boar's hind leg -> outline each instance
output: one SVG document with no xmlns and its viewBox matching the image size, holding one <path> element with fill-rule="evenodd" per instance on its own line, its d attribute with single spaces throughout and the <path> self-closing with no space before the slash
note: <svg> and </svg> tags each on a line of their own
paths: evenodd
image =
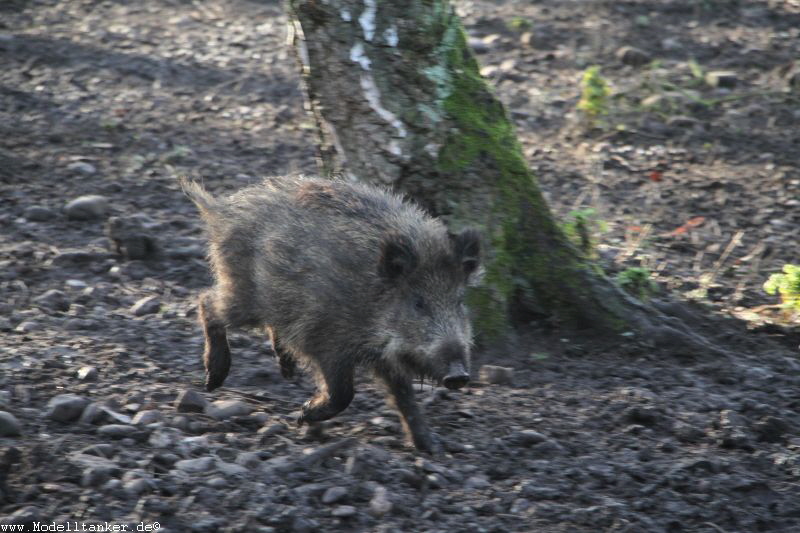
<svg viewBox="0 0 800 533">
<path fill-rule="evenodd" d="M 290 379 L 294 377 L 296 370 L 296 362 L 289 352 L 285 349 L 277 337 L 274 329 L 270 328 L 269 333 L 273 350 L 279 363 L 281 375 L 286 379 Z"/>
<path fill-rule="evenodd" d="M 388 387 L 391 399 L 400 412 L 402 421 L 406 434 L 410 436 L 416 448 L 421 451 L 436 454 L 441 453 L 441 446 L 436 436 L 431 432 L 415 399 L 412 381 L 405 377 L 394 375 L 388 371 L 378 373 Z"/>
<path fill-rule="evenodd" d="M 231 361 L 231 356 L 226 334 L 225 323 L 218 309 L 214 291 L 210 290 L 201 295 L 199 303 L 199 316 L 203 327 L 205 340 L 205 347 L 203 359 L 206 372 L 206 381 L 205 386 L 207 391 L 211 391 L 222 385 L 229 372 Z"/>
<path fill-rule="evenodd" d="M 318 422 L 330 419 L 345 409 L 351 402 L 354 396 L 353 366 L 339 360 L 335 360 L 328 364 L 320 364 L 320 385 L 318 393 L 303 405 L 302 413 L 298 419 L 298 424 Z"/>
</svg>

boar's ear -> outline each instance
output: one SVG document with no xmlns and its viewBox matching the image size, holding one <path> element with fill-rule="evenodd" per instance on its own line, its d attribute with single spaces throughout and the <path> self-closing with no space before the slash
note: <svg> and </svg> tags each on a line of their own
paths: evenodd
<svg viewBox="0 0 800 533">
<path fill-rule="evenodd" d="M 410 239 L 406 235 L 393 233 L 386 236 L 382 244 L 378 268 L 380 276 L 388 280 L 393 280 L 411 273 L 417 266 L 418 258 Z"/>
<path fill-rule="evenodd" d="M 461 262 L 462 267 L 466 276 L 469 276 L 478 269 L 480 257 L 480 237 L 477 230 L 469 228 L 464 230 L 458 235 L 449 234 L 453 243 L 456 256 Z"/>
</svg>

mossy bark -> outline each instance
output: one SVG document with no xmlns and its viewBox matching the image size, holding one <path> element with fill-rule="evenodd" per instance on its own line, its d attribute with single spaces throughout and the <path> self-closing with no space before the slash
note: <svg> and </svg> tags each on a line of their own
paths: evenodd
<svg viewBox="0 0 800 533">
<path fill-rule="evenodd" d="M 307 102 L 320 131 L 320 166 L 324 172 L 334 172 L 401 190 L 456 229 L 468 225 L 480 228 L 489 244 L 485 263 L 486 273 L 483 285 L 470 295 L 477 331 L 493 336 L 534 315 L 549 314 L 578 327 L 590 327 L 610 333 L 653 329 L 639 303 L 627 297 L 568 241 L 551 214 L 522 152 L 504 107 L 482 79 L 459 20 L 449 2 L 442 0 L 409 0 L 394 2 L 339 0 L 289 0 L 296 49 L 303 67 Z"/>
</svg>

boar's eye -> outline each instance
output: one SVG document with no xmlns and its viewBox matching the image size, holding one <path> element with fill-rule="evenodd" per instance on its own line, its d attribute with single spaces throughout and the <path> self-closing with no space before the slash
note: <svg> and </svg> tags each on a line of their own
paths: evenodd
<svg viewBox="0 0 800 533">
<path fill-rule="evenodd" d="M 419 296 L 415 296 L 414 299 L 414 307 L 416 310 L 421 312 L 426 310 L 427 306 L 425 301 L 423 297 Z"/>
</svg>

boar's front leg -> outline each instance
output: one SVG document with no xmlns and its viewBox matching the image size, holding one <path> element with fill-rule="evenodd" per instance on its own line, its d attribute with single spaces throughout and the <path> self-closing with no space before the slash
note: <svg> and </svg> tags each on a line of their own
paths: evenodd
<svg viewBox="0 0 800 533">
<path fill-rule="evenodd" d="M 410 436 L 416 448 L 421 451 L 439 455 L 442 451 L 441 444 L 435 434 L 430 431 L 423 414 L 416 401 L 412 382 L 407 377 L 397 375 L 389 371 L 383 371 L 378 374 L 386 384 L 390 394 L 390 398 L 400 412 L 402 421 L 406 434 Z"/>
<path fill-rule="evenodd" d="M 214 291 L 210 290 L 202 294 L 199 301 L 199 317 L 203 328 L 205 340 L 205 346 L 203 359 L 206 372 L 206 381 L 205 386 L 207 391 L 211 391 L 222 385 L 229 372 L 231 364 L 231 356 L 226 334 L 225 322 L 218 309 Z"/>
<path fill-rule="evenodd" d="M 317 360 L 320 376 L 318 393 L 303 405 L 301 414 L 297 421 L 298 425 L 305 423 L 319 422 L 330 419 L 348 407 L 354 396 L 354 366 L 342 360 L 332 358 L 321 362 Z"/>
<path fill-rule="evenodd" d="M 273 328 L 268 329 L 273 351 L 278 360 L 282 377 L 286 379 L 289 379 L 293 378 L 296 372 L 296 362 L 292 356 L 285 348 L 279 340 Z"/>
</svg>

